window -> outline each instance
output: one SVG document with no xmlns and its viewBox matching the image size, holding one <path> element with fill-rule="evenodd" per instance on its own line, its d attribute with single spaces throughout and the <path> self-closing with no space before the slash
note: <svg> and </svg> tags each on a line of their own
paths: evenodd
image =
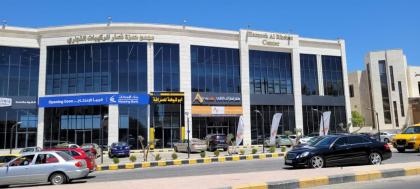
<svg viewBox="0 0 420 189">
<path fill-rule="evenodd" d="M 420 96 L 420 82 L 418 82 L 418 90 Z"/>
<path fill-rule="evenodd" d="M 391 85 L 392 91 L 395 91 L 395 87 L 394 78 L 393 66 L 389 66 L 390 72 L 391 81 Z"/>
<path fill-rule="evenodd" d="M 350 97 L 354 97 L 354 89 L 353 85 L 350 85 L 349 88 Z"/>
<path fill-rule="evenodd" d="M 322 65 L 324 84 L 324 94 L 327 96 L 344 96 L 343 80 L 342 65 L 342 61 L 340 56 L 327 56 L 323 55 L 322 58 Z"/>
<path fill-rule="evenodd" d="M 398 113 L 397 109 L 397 105 L 396 101 L 393 101 L 394 115 L 395 119 L 396 127 L 399 127 Z"/>
<path fill-rule="evenodd" d="M 318 134 L 320 128 L 321 114 L 313 110 L 316 109 L 322 111 L 322 112 L 331 111 L 330 120 L 330 128 L 329 133 L 331 134 L 336 133 L 340 133 L 347 132 L 339 125 L 346 125 L 347 122 L 346 117 L 346 110 L 345 106 L 304 106 L 302 107 L 303 119 L 303 131 L 304 135 Z M 270 124 L 272 123 L 268 123 L 266 124 Z"/>
<path fill-rule="evenodd" d="M 36 159 L 35 164 L 42 164 L 57 163 L 59 162 L 57 158 L 54 155 L 50 154 L 38 154 Z"/>
<path fill-rule="evenodd" d="M 352 137 L 348 137 L 348 143 L 351 144 L 359 144 L 369 142 L 369 141 L 362 137 L 356 136 L 350 136 Z"/>
<path fill-rule="evenodd" d="M 179 62 L 179 44 L 165 44 L 155 43 L 154 46 L 154 91 L 180 91 L 180 76 L 179 71 L 180 73 Z"/>
<path fill-rule="evenodd" d="M 347 137 L 344 137 L 340 138 L 336 141 L 334 145 L 337 146 L 342 146 L 347 144 Z"/>
<path fill-rule="evenodd" d="M 401 112 L 402 117 L 406 116 L 405 115 L 404 102 L 403 101 L 402 86 L 401 81 L 398 81 L 399 95 L 400 106 Z M 420 89 L 420 82 L 419 84 L 419 91 Z"/>
<path fill-rule="evenodd" d="M 382 99 L 384 114 L 384 119 L 386 124 L 391 124 L 391 116 L 390 103 L 388 90 L 388 86 L 386 68 L 386 64 L 385 60 L 381 60 L 378 62 L 379 68 L 380 79 L 381 85 Z"/>
<path fill-rule="evenodd" d="M 26 155 L 28 156 L 23 156 L 18 158 L 9 164 L 11 166 L 26 166 L 31 164 L 34 158 L 34 155 Z"/>
<path fill-rule="evenodd" d="M 300 54 L 300 67 L 301 73 L 302 95 L 317 95 L 319 94 L 318 85 L 318 79 L 317 64 L 316 55 L 304 54 Z"/>
</svg>

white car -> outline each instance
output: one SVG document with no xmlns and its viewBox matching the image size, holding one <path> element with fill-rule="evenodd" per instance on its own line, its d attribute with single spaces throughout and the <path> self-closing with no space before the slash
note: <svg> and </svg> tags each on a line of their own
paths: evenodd
<svg viewBox="0 0 420 189">
<path fill-rule="evenodd" d="M 396 134 L 390 132 L 382 131 L 380 135 L 380 139 L 382 142 L 389 143 L 391 142 L 393 138 Z"/>
</svg>

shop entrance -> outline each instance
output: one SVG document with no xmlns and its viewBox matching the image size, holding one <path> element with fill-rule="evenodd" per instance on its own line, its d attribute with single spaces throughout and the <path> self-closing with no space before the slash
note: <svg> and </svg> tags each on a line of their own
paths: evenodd
<svg viewBox="0 0 420 189">
<path fill-rule="evenodd" d="M 193 138 L 205 139 L 207 135 L 212 134 L 226 134 L 224 135 L 233 134 L 235 137 L 239 119 L 238 115 L 233 117 L 193 117 L 193 130 L 192 135 L 193 133 Z"/>
</svg>

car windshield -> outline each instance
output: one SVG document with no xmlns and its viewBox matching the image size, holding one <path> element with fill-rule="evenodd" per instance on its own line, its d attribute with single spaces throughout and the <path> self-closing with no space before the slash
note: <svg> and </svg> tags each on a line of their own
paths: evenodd
<svg viewBox="0 0 420 189">
<path fill-rule="evenodd" d="M 420 134 L 420 127 L 409 127 L 405 129 L 402 133 L 405 134 Z"/>
<path fill-rule="evenodd" d="M 336 137 L 332 137 L 327 136 L 323 137 L 319 137 L 314 141 L 310 144 L 308 145 L 313 146 L 329 146 L 335 141 Z"/>
<path fill-rule="evenodd" d="M 310 139 L 310 140 L 306 143 L 310 145 L 315 144 L 319 141 L 321 137 L 314 137 Z"/>
<path fill-rule="evenodd" d="M 66 161 L 74 160 L 73 159 L 73 157 L 66 153 L 61 151 L 57 151 L 56 153 Z"/>
</svg>

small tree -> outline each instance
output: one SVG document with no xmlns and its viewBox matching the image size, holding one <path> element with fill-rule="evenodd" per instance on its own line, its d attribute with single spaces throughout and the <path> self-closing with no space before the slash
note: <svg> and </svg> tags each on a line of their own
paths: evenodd
<svg viewBox="0 0 420 189">
<path fill-rule="evenodd" d="M 200 152 L 200 156 L 201 158 L 205 158 L 206 157 L 206 153 L 207 152 L 204 151 Z"/>
<path fill-rule="evenodd" d="M 363 125 L 363 124 L 365 121 L 364 117 L 358 112 L 357 111 L 353 111 L 351 112 L 352 116 L 352 120 L 351 118 L 352 124 L 355 127 L 359 127 L 359 131 Z"/>
<path fill-rule="evenodd" d="M 256 154 L 258 150 L 257 148 L 253 148 L 252 150 L 252 154 Z"/>
<path fill-rule="evenodd" d="M 220 155 L 220 151 L 216 149 L 214 152 L 214 156 L 218 157 Z"/>
<path fill-rule="evenodd" d="M 119 164 L 120 163 L 120 159 L 116 157 L 113 158 L 113 163 L 115 164 Z"/>
<path fill-rule="evenodd" d="M 131 155 L 129 158 L 129 159 L 133 164 L 137 159 L 137 157 L 135 155 Z"/>
<path fill-rule="evenodd" d="M 138 136 L 138 141 L 140 142 L 143 153 L 143 158 L 146 163 L 147 161 L 148 156 L 151 146 L 156 143 L 155 142 L 154 140 L 148 142 L 146 146 L 144 146 L 144 142 L 145 138 L 141 135 Z"/>
<path fill-rule="evenodd" d="M 244 155 L 245 154 L 245 150 L 244 149 L 240 149 L 239 153 L 240 151 L 240 155 Z"/>
<path fill-rule="evenodd" d="M 234 146 L 236 145 L 235 142 L 234 138 L 236 137 L 231 133 L 230 132 L 227 136 L 227 143 L 228 145 L 233 147 Z M 233 148 L 228 148 L 228 151 L 227 151 L 230 156 L 233 152 Z"/>
<path fill-rule="evenodd" d="M 160 161 L 161 159 L 161 158 L 160 154 L 156 154 L 155 157 L 155 161 Z"/>
<path fill-rule="evenodd" d="M 284 146 L 281 147 L 281 152 L 286 152 L 286 147 Z"/>
<path fill-rule="evenodd" d="M 178 156 L 176 152 L 175 152 L 173 153 L 172 154 L 172 159 L 175 160 L 179 157 Z"/>
<path fill-rule="evenodd" d="M 271 146 L 269 149 L 270 154 L 271 153 L 274 153 L 276 151 L 276 147 L 275 146 Z"/>
</svg>

